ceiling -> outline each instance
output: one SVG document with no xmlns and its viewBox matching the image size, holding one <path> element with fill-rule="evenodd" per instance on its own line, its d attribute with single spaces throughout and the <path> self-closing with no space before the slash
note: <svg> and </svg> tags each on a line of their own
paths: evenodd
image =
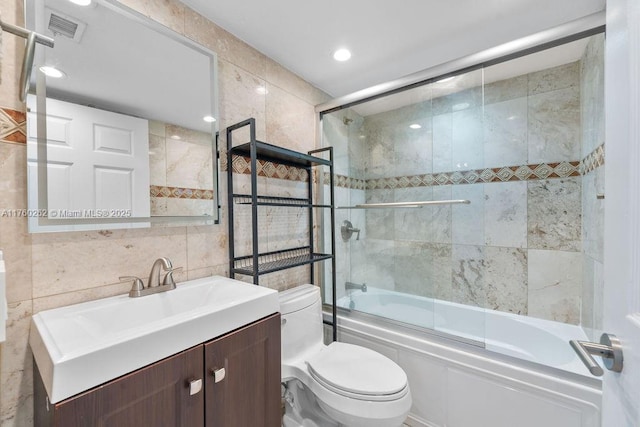
<svg viewBox="0 0 640 427">
<path fill-rule="evenodd" d="M 606 0 L 406 0 L 399 1 L 369 0 L 326 0 L 319 2 L 292 0 L 235 0 L 231 1 L 181 0 L 186 4 L 260 51 L 334 97 L 345 95 L 380 83 L 388 81 L 522 37 L 603 10 Z M 352 59 L 342 63 L 334 61 L 331 54 L 339 47 L 348 47 L 352 53 Z"/>
</svg>

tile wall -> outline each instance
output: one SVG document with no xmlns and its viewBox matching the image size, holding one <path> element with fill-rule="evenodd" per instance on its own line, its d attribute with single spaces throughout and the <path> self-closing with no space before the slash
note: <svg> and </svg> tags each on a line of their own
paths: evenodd
<svg viewBox="0 0 640 427">
<path fill-rule="evenodd" d="M 223 205 L 220 224 L 208 226 L 187 226 L 129 230 L 63 233 L 31 235 L 27 231 L 27 219 L 0 217 L 0 247 L 4 252 L 6 262 L 9 309 L 8 340 L 0 346 L 0 427 L 26 427 L 32 425 L 32 361 L 27 342 L 31 314 L 46 309 L 127 292 L 130 285 L 118 283 L 118 276 L 125 274 L 146 277 L 154 259 L 165 255 L 184 270 L 175 277 L 181 280 L 228 273 L 228 237 L 226 217 L 226 178 L 223 174 L 220 178 L 220 195 Z M 176 0 L 124 0 L 124 4 L 211 49 L 218 54 L 221 128 L 250 117 L 256 117 L 259 138 L 289 148 L 306 151 L 315 147 L 315 119 L 314 106 L 328 100 L 328 96 L 267 57 Z M 26 148 L 24 142 L 24 105 L 18 101 L 18 81 L 24 42 L 6 33 L 3 36 L 0 96 L 0 209 L 26 209 Z M 22 26 L 24 22 L 22 0 L 0 0 L 3 21 Z M 273 287 L 287 287 L 303 279 L 304 274 L 294 271 L 287 275 L 274 275 L 261 283 Z M 286 239 L 280 224 L 274 221 L 275 234 L 280 239 Z M 286 180 L 271 180 L 272 186 L 289 186 Z M 257 87 L 267 88 L 268 94 L 256 92 Z"/>
<path fill-rule="evenodd" d="M 214 216 L 213 154 L 211 134 L 183 128 L 179 126 L 159 122 L 151 121 L 149 127 L 150 184 L 151 210 L 151 216 Z"/>
</svg>

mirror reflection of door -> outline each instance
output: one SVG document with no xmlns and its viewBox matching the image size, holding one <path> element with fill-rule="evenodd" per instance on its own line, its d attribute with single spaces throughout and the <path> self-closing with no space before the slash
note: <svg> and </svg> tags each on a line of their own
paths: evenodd
<svg viewBox="0 0 640 427">
<path fill-rule="evenodd" d="M 91 209 L 99 205 L 107 209 L 131 209 L 132 218 L 147 219 L 146 227 L 151 217 L 170 217 L 176 220 L 201 220 L 205 223 L 217 222 L 217 160 L 214 136 L 217 129 L 216 54 L 207 49 L 115 1 L 97 0 L 84 7 L 65 0 L 28 0 L 27 7 L 27 27 L 54 38 L 56 47 L 38 52 L 31 90 L 35 90 L 38 76 L 44 82 L 42 67 L 53 67 L 59 71 L 57 78 L 47 70 L 45 90 L 37 89 L 38 97 L 46 92 L 47 110 L 59 102 L 75 104 L 78 111 L 100 112 L 94 120 L 101 121 L 106 113 L 130 122 L 147 123 L 145 132 L 140 127 L 136 132 L 136 144 L 141 144 L 144 133 L 146 147 L 136 149 L 136 170 L 132 169 L 122 146 L 128 144 L 126 134 L 114 132 L 115 128 L 129 130 L 128 125 L 112 124 L 110 132 L 85 137 L 90 140 L 108 135 L 117 147 L 95 147 L 90 151 L 80 151 L 74 146 L 73 168 L 62 167 L 59 156 L 70 162 L 70 148 L 53 143 L 52 136 L 56 113 L 47 111 L 47 149 L 31 151 L 30 208 L 53 211 L 60 209 Z M 107 222 L 94 218 L 68 218 L 64 221 L 50 216 L 30 221 L 30 231 L 60 231 L 72 229 L 91 229 L 90 223 L 96 223 L 98 228 L 130 228 L 132 224 L 115 224 L 112 217 Z M 47 173 L 38 174 L 34 165 L 38 160 L 48 164 Z M 40 128 L 34 123 L 28 123 L 34 145 Z M 35 197 L 38 182 L 41 189 L 47 188 L 47 197 Z M 94 167 L 97 160 L 108 162 L 108 170 Z M 75 133 L 79 118 L 73 117 L 71 129 Z M 79 175 L 80 170 L 92 171 L 93 177 Z M 38 154 L 46 153 L 47 159 L 37 159 Z M 30 114 L 28 120 L 33 122 L 38 115 Z M 48 200 L 48 206 L 39 206 L 43 200 Z M 119 165 L 114 159 L 124 160 Z"/>
<path fill-rule="evenodd" d="M 148 195 L 149 181 L 149 126 L 146 120 L 52 99 L 47 99 L 47 178 L 48 208 L 50 216 L 60 219 L 85 218 L 115 218 L 148 217 L 150 212 Z M 37 167 L 35 120 L 29 120 L 28 165 L 30 170 Z M 35 96 L 29 95 L 27 102 L 30 111 L 34 111 Z"/>
</svg>

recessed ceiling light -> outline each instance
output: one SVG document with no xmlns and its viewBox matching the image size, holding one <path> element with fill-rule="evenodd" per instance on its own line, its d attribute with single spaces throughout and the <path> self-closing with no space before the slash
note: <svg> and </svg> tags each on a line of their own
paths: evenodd
<svg viewBox="0 0 640 427">
<path fill-rule="evenodd" d="M 215 120 L 217 119 L 210 115 L 206 115 L 208 116 L 204 116 L 203 119 L 205 122 L 209 122 L 209 123 L 217 121 Z"/>
<path fill-rule="evenodd" d="M 419 124 L 414 123 L 409 126 L 412 129 L 420 129 L 422 126 Z"/>
<path fill-rule="evenodd" d="M 170 138 L 176 140 L 181 140 L 181 137 L 178 135 L 171 135 Z"/>
<path fill-rule="evenodd" d="M 92 0 L 68 0 L 71 2 L 77 5 L 83 6 L 87 6 L 91 4 L 92 2 Z"/>
<path fill-rule="evenodd" d="M 351 53 L 348 49 L 344 48 L 340 48 L 334 52 L 333 57 L 336 61 L 340 61 L 341 62 L 349 60 L 351 57 Z"/>
<path fill-rule="evenodd" d="M 442 83 L 450 81 L 454 79 L 455 77 L 456 76 L 452 76 L 450 77 L 444 78 L 437 81 L 435 82 L 438 83 Z"/>
<path fill-rule="evenodd" d="M 265 95 L 269 93 L 268 92 L 267 88 L 263 86 L 260 86 L 256 88 L 256 92 L 259 94 Z"/>
<path fill-rule="evenodd" d="M 46 75 L 46 76 L 54 78 L 61 78 L 66 76 L 66 74 L 62 71 L 52 66 L 42 66 L 38 69 Z"/>
<path fill-rule="evenodd" d="M 457 104 L 456 104 L 452 106 L 452 110 L 455 111 L 459 111 L 467 108 L 471 105 L 469 103 L 465 102 Z"/>
</svg>

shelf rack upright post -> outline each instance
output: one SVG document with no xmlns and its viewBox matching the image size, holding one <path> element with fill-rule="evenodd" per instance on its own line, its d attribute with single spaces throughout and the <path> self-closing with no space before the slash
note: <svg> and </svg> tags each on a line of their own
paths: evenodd
<svg viewBox="0 0 640 427">
<path fill-rule="evenodd" d="M 251 118 L 230 126 L 226 129 L 227 147 L 227 180 L 228 202 L 229 252 L 229 269 L 230 277 L 235 278 L 236 274 L 251 276 L 254 284 L 258 285 L 260 275 L 309 264 L 310 284 L 315 282 L 314 264 L 324 260 L 331 260 L 333 339 L 337 339 L 336 322 L 336 276 L 335 243 L 335 214 L 333 160 L 333 147 L 326 147 L 310 151 L 306 154 L 256 140 L 255 119 Z M 307 246 L 260 253 L 259 246 L 258 213 L 261 206 L 275 206 L 295 208 L 306 208 L 308 212 L 308 227 L 309 237 Z M 281 197 L 258 194 L 258 161 L 265 161 L 305 170 L 307 179 L 307 197 Z M 237 256 L 235 247 L 234 218 L 234 208 L 235 204 L 244 205 L 251 205 L 251 220 L 252 254 Z M 330 210 L 331 251 L 327 253 L 316 253 L 314 230 L 314 208 Z M 233 160 L 235 156 L 249 157 L 251 175 L 250 180 L 251 194 L 234 193 L 233 173 Z M 329 204 L 313 204 L 313 169 L 317 166 L 327 166 L 329 170 Z M 233 132 L 249 126 L 249 142 L 233 147 Z M 314 155 L 318 153 L 328 153 L 329 160 Z"/>
</svg>

